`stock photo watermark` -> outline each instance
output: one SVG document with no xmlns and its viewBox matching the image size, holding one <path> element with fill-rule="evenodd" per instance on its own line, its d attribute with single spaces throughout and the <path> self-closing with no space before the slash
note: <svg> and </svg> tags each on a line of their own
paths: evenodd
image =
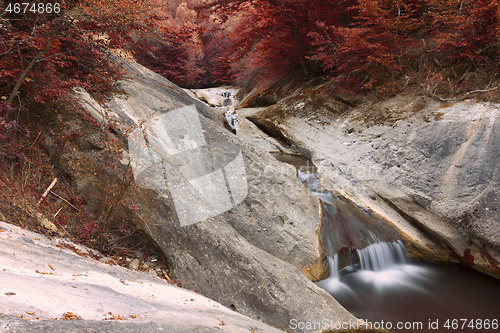
<svg viewBox="0 0 500 333">
<path fill-rule="evenodd" d="M 404 330 L 438 330 L 442 329 L 451 330 L 465 330 L 469 329 L 486 330 L 498 330 L 499 326 L 499 319 L 448 319 L 444 320 L 436 319 L 424 321 L 416 321 L 394 322 L 382 320 L 378 322 L 359 319 L 344 321 L 335 321 L 327 319 L 312 322 L 308 321 L 300 321 L 297 319 L 291 319 L 289 323 L 289 327 L 294 330 L 315 330 L 320 329 L 324 330 L 357 329 L 385 329 L 389 330 L 393 329 Z"/>
<path fill-rule="evenodd" d="M 196 107 L 191 105 L 161 114 L 146 121 L 129 135 L 128 140 L 130 159 L 136 185 L 140 187 L 159 191 L 166 190 L 170 191 L 178 218 L 181 226 L 191 225 L 221 214 L 233 208 L 246 198 L 248 194 L 247 176 L 243 156 L 240 148 L 230 142 L 221 140 L 209 142 L 206 138 Z"/>
</svg>

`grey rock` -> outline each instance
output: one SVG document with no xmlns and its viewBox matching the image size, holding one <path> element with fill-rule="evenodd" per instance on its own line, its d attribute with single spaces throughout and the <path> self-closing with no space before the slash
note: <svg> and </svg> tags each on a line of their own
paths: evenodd
<svg viewBox="0 0 500 333">
<path fill-rule="evenodd" d="M 97 210 L 106 196 L 98 186 L 103 178 L 109 180 L 109 188 L 120 188 L 129 170 L 126 144 L 127 138 L 119 134 L 131 130 L 136 119 L 147 119 L 153 112 L 160 113 L 195 103 L 200 115 L 199 119 L 207 142 L 223 143 L 213 146 L 220 166 L 234 159 L 234 151 L 225 147 L 236 147 L 241 151 L 246 171 L 248 194 L 243 201 L 230 210 L 202 222 L 181 227 L 170 190 L 154 190 L 129 187 L 120 204 L 126 207 L 137 205 L 137 210 L 115 209 L 113 218 L 129 221 L 141 228 L 163 250 L 172 279 L 181 280 L 183 287 L 197 290 L 202 294 L 240 313 L 285 330 L 290 330 L 289 323 L 293 318 L 300 321 L 347 320 L 355 318 L 323 290 L 317 287 L 311 280 L 318 280 L 323 274 L 322 252 L 318 235 L 320 208 L 319 201 L 298 181 L 294 168 L 276 160 L 265 151 L 256 148 L 235 136 L 224 128 L 219 114 L 203 103 L 194 101 L 182 90 L 163 78 L 136 64 L 126 62 L 127 75 L 132 80 L 121 83 L 129 98 L 115 96 L 110 103 L 110 115 L 114 115 L 113 126 L 119 129 L 107 134 L 115 139 L 113 151 L 123 151 L 114 161 L 117 166 L 115 170 L 105 169 L 106 162 L 101 157 L 102 151 L 97 151 L 85 143 L 89 134 L 99 130 L 89 122 L 72 114 L 64 114 L 65 122 L 85 134 L 61 149 L 50 138 L 44 143 L 55 165 L 68 176 L 75 191 L 85 198 L 87 211 Z M 98 108 L 90 97 L 80 91 L 78 95 L 83 106 L 98 118 Z M 60 127 L 60 119 L 47 112 L 48 122 L 52 124 L 50 131 Z M 286 221 L 271 218 L 286 213 Z M 74 159 L 80 161 L 78 168 L 73 166 Z M 101 174 L 95 174 L 96 169 L 103 170 Z"/>
<path fill-rule="evenodd" d="M 496 198 L 500 181 L 500 104 L 468 101 L 454 103 L 442 103 L 410 94 L 397 96 L 382 102 L 361 104 L 338 117 L 334 114 L 318 112 L 323 119 L 332 125 L 324 129 L 309 121 L 299 112 L 289 111 L 290 105 L 284 100 L 255 117 L 255 121 L 261 126 L 288 138 L 300 148 L 309 152 L 319 167 L 324 188 L 343 194 L 362 207 L 368 207 L 396 225 L 416 256 L 436 260 L 454 260 L 450 254 L 479 269 L 494 274 L 500 274 L 500 228 L 499 203 Z M 296 116 L 288 117 L 289 112 Z"/>
<path fill-rule="evenodd" d="M 128 265 L 128 268 L 132 270 L 138 270 L 139 266 L 141 262 L 139 259 L 135 258 L 136 259 L 132 259 Z"/>
<path fill-rule="evenodd" d="M 132 322 L 114 321 L 71 320 L 29 320 L 13 316 L 0 315 L 0 328 L 2 332 L 15 333 L 63 332 L 68 333 L 78 333 L 82 332 L 91 333 L 119 333 L 123 332 L 132 333 L 190 333 L 194 332 L 207 333 L 214 333 L 223 330 L 227 330 L 227 325 L 219 325 L 226 322 L 220 321 L 211 327 L 203 326 L 195 322 L 189 323 L 160 323 L 149 321 L 136 321 Z M 264 326 L 260 323 L 256 323 L 240 328 L 233 326 L 231 332 L 274 332 L 278 333 L 283 331 L 281 331 Z"/>
<path fill-rule="evenodd" d="M 149 268 L 154 266 L 155 264 L 149 261 L 147 261 L 143 263 L 144 270 L 145 268 L 146 270 L 149 269 Z"/>
<path fill-rule="evenodd" d="M 59 239 L 52 239 L 0 221 L 4 232 L 0 233 L 0 257 L 2 264 L 2 274 L 0 274 L 0 284 L 5 292 L 0 293 L 0 332 L 146 332 L 218 332 L 222 330 L 245 333 L 252 331 L 280 333 L 280 330 L 239 314 L 224 306 L 192 291 L 169 284 L 165 281 L 141 272 L 133 272 L 120 266 L 113 266 L 78 255 L 68 250 L 56 249 Z M 24 236 L 32 238 L 33 243 L 25 243 Z M 60 320 L 69 317 L 73 320 Z M 49 264 L 53 267 L 47 272 Z"/>
<path fill-rule="evenodd" d="M 137 259 L 141 258 L 141 260 L 144 256 L 144 252 L 140 251 L 135 252 L 132 256 L 133 258 L 137 258 Z"/>
<path fill-rule="evenodd" d="M 98 260 L 101 262 L 106 263 L 112 265 L 116 265 L 116 263 L 112 258 L 108 257 L 103 257 Z"/>
</svg>

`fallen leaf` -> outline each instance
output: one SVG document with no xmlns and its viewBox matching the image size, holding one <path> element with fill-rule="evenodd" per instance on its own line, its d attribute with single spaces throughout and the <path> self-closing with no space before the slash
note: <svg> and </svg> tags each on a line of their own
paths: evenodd
<svg viewBox="0 0 500 333">
<path fill-rule="evenodd" d="M 61 318 L 63 320 L 82 320 L 82 318 L 81 317 L 76 315 L 71 312 L 65 312 Z"/>
<path fill-rule="evenodd" d="M 41 272 L 37 270 L 35 272 L 39 274 L 46 275 L 59 275 L 51 272 Z"/>
<path fill-rule="evenodd" d="M 112 317 L 104 318 L 104 320 L 128 320 L 128 318 L 120 316 L 121 315 L 115 315 L 110 312 L 108 312 L 108 316 L 109 315 Z"/>
<path fill-rule="evenodd" d="M 5 294 L 5 295 L 10 296 L 16 295 L 16 293 L 12 292 L 8 292 L 6 293 Z"/>
</svg>

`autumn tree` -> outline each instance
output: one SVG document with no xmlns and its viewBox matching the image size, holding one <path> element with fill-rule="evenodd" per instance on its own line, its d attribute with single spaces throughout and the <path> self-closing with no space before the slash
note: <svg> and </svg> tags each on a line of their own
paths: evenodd
<svg viewBox="0 0 500 333">
<path fill-rule="evenodd" d="M 337 80 L 338 87 L 352 91 L 394 93 L 412 83 L 422 86 L 428 93 L 460 94 L 476 87 L 486 87 L 477 91 L 486 91 L 497 78 L 499 58 L 499 1 L 433 0 L 429 1 L 413 0 L 408 1 L 392 0 L 362 0 L 349 7 L 353 20 L 347 25 L 328 24 L 318 20 L 318 30 L 310 34 L 317 49 L 313 52 L 312 58 L 321 62 L 326 71 Z"/>
<path fill-rule="evenodd" d="M 48 99 L 63 95 L 70 87 L 81 86 L 96 93 L 110 88 L 120 77 L 119 71 L 110 59 L 110 50 L 125 47 L 133 42 L 137 35 L 150 34 L 159 34 L 161 28 L 156 25 L 158 18 L 153 11 L 154 7 L 143 1 L 135 0 L 107 0 L 67 1 L 54 4 L 49 1 L 38 1 L 35 7 L 27 6 L 22 1 L 0 1 L 1 14 L 0 19 L 0 77 L 3 82 L 0 86 L 0 93 L 2 100 L 1 109 L 5 112 L 8 108 L 12 109 L 13 103 L 21 101 L 22 96 L 37 102 L 43 102 Z"/>
<path fill-rule="evenodd" d="M 0 208 L 10 221 L 19 221 L 19 215 L 29 217 L 30 223 L 47 219 L 54 222 L 52 230 L 59 230 L 83 243 L 111 252 L 111 241 L 107 238 L 110 233 L 130 235 L 127 230 L 136 228 L 114 213 L 123 195 L 133 179 L 129 169 L 124 166 L 120 172 L 123 177 L 123 184 L 113 182 L 105 170 L 117 167 L 114 158 L 122 153 L 123 143 L 108 131 L 102 131 L 102 146 L 96 156 L 102 159 L 92 167 L 93 173 L 99 180 L 94 195 L 100 206 L 87 205 L 71 188 L 64 172 L 54 167 L 59 157 L 54 156 L 63 151 L 72 152 L 71 147 L 91 131 L 95 123 L 90 115 L 70 115 L 79 110 L 66 100 L 58 103 L 54 100 L 61 98 L 73 87 L 81 86 L 102 102 L 106 91 L 116 89 L 115 84 L 122 77 L 120 65 L 121 60 L 113 56 L 113 52 L 122 53 L 144 35 L 152 39 L 164 38 L 166 28 L 159 24 L 161 18 L 155 10 L 156 3 L 139 0 L 70 0 L 58 2 L 44 0 L 26 4 L 21 1 L 0 1 L 0 189 Z M 82 128 L 75 128 L 67 118 L 79 119 Z M 80 160 L 76 167 L 82 168 L 81 163 L 89 162 Z M 113 247 L 118 250 L 119 246 L 115 243 Z M 47 149 L 53 149 L 49 155 Z"/>
<path fill-rule="evenodd" d="M 134 51 L 135 59 L 141 64 L 168 79 L 179 86 L 193 88 L 201 87 L 208 82 L 206 74 L 207 67 L 204 63 L 204 50 L 201 30 L 196 24 L 196 12 L 188 6 L 200 3 L 199 0 L 190 0 L 186 2 L 175 0 L 163 6 L 159 10 L 162 14 L 162 19 L 159 23 L 165 27 L 166 31 L 161 39 L 152 39 L 147 37 L 139 38 Z"/>
<path fill-rule="evenodd" d="M 431 12 L 435 22 L 439 22 L 439 29 L 432 29 L 433 47 L 429 50 L 435 57 L 440 59 L 440 67 L 453 69 L 453 73 L 447 73 L 447 78 L 453 81 L 458 88 L 472 89 L 471 83 L 476 79 L 482 80 L 484 85 L 491 83 L 494 76 L 498 78 L 500 67 L 500 4 L 499 0 L 486 1 L 482 0 L 456 1 L 435 0 L 430 2 Z"/>
<path fill-rule="evenodd" d="M 368 92 L 375 86 L 381 90 L 392 90 L 394 86 L 386 83 L 392 82 L 405 71 L 413 46 L 416 41 L 414 37 L 422 25 L 421 18 L 424 6 L 424 1 L 410 1 L 388 0 L 381 1 L 367 0 L 359 1 L 348 9 L 353 19 L 348 25 L 328 25 L 323 22 L 317 22 L 318 32 L 310 33 L 313 43 L 317 47 L 312 58 L 321 62 L 326 70 L 335 75 L 338 84 L 343 87 L 349 88 L 351 92 L 361 91 Z"/>
<path fill-rule="evenodd" d="M 222 29 L 217 29 L 215 30 L 202 33 L 203 51 L 203 57 L 202 61 L 204 66 L 206 79 L 205 84 L 215 85 L 230 84 L 234 82 L 234 75 L 232 71 L 231 63 L 224 55 L 228 54 L 231 47 L 230 41 Z"/>
<path fill-rule="evenodd" d="M 226 26 L 225 35 L 228 39 L 230 47 L 221 56 L 226 63 L 231 63 L 236 72 L 238 81 L 252 81 L 259 79 L 273 77 L 300 66 L 306 75 L 310 74 L 306 58 L 307 46 L 305 42 L 305 31 L 302 23 L 303 15 L 298 15 L 303 5 L 299 2 L 276 0 L 260 0 L 256 1 L 236 0 L 225 1 L 219 0 L 197 7 L 198 14 L 208 20 L 213 20 L 222 26 Z"/>
<path fill-rule="evenodd" d="M 351 13 L 348 9 L 353 5 L 354 0 L 308 0 L 304 1 L 286 0 L 258 0 L 254 1 L 244 0 L 215 0 L 202 4 L 196 8 L 199 17 L 204 19 L 204 24 L 209 26 L 215 22 L 219 27 L 215 29 L 225 35 L 227 47 L 218 57 L 230 66 L 237 82 L 251 86 L 257 82 L 271 79 L 292 71 L 301 71 L 304 78 L 320 74 L 322 69 L 320 60 L 312 57 L 317 48 L 309 34 L 322 30 L 318 26 L 318 22 L 330 26 L 346 25 L 353 20 Z"/>
<path fill-rule="evenodd" d="M 203 76 L 205 71 L 201 62 L 203 55 L 200 44 L 201 42 L 196 40 L 196 36 L 193 36 L 194 29 L 182 29 L 181 27 L 180 31 L 176 31 L 173 37 L 160 42 L 148 42 L 143 49 L 136 49 L 135 57 L 138 62 L 182 87 L 195 88 L 206 82 Z"/>
</svg>

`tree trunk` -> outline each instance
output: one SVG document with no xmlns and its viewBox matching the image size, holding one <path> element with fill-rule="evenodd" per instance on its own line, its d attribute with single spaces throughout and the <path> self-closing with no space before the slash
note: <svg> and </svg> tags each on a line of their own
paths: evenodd
<svg viewBox="0 0 500 333">
<path fill-rule="evenodd" d="M 292 28 L 292 34 L 293 34 L 295 38 L 294 38 L 298 53 L 301 65 L 304 73 L 306 77 L 310 76 L 306 66 L 304 57 L 301 51 L 300 47 L 299 38 L 299 34 L 295 27 L 292 24 L 291 30 Z"/>
<path fill-rule="evenodd" d="M 290 18 L 286 12 L 282 11 L 282 12 L 286 19 L 289 26 L 290 26 L 294 39 L 298 53 L 298 54 L 303 71 L 306 77 L 310 76 L 305 63 L 305 59 L 302 53 L 300 46 L 300 34 L 299 32 L 290 20 Z M 278 7 L 282 7 L 282 5 L 279 0 L 274 0 L 274 2 Z"/>
</svg>

